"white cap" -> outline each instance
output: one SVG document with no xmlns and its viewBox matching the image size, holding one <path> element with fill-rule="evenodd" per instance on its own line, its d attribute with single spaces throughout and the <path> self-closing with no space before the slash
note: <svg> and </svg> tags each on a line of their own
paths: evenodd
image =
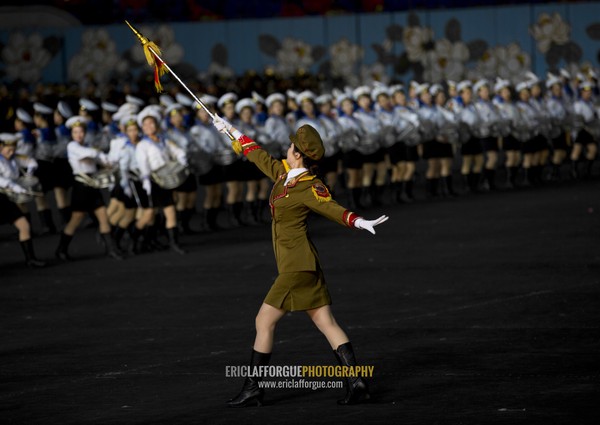
<svg viewBox="0 0 600 425">
<path fill-rule="evenodd" d="M 384 85 L 377 85 L 373 90 L 371 94 L 371 97 L 373 101 L 377 101 L 377 99 L 380 95 L 384 95 L 389 96 L 390 92 L 388 87 Z"/>
<path fill-rule="evenodd" d="M 582 81 L 586 80 L 586 79 L 585 75 L 581 72 L 577 72 L 576 77 L 579 81 Z"/>
<path fill-rule="evenodd" d="M 265 99 L 265 103 L 268 108 L 270 108 L 273 103 L 277 101 L 279 101 L 283 104 L 285 105 L 285 97 L 283 94 L 279 93 L 274 93 L 270 95 Z"/>
<path fill-rule="evenodd" d="M 218 99 L 214 96 L 206 94 L 199 99 L 203 104 L 208 105 L 214 105 L 217 103 Z M 197 103 L 195 103 L 195 107 L 200 110 L 201 106 Z"/>
<path fill-rule="evenodd" d="M 80 125 L 84 127 L 88 126 L 87 125 L 87 120 L 84 116 L 77 115 L 68 119 L 65 124 L 69 129 L 71 129 L 75 126 Z"/>
<path fill-rule="evenodd" d="M 230 92 L 223 94 L 218 100 L 217 105 L 221 110 L 225 104 L 230 103 L 234 103 L 238 100 L 238 96 L 234 93 Z"/>
<path fill-rule="evenodd" d="M 295 100 L 298 95 L 298 92 L 291 90 L 287 90 L 286 93 L 287 98 L 290 98 Z"/>
<path fill-rule="evenodd" d="M 592 90 L 593 86 L 593 84 L 590 80 L 586 80 L 582 82 L 581 82 L 580 86 L 579 86 L 581 90 Z"/>
<path fill-rule="evenodd" d="M 57 105 L 57 109 L 61 116 L 67 119 L 74 115 L 73 114 L 72 110 L 66 102 L 61 100 L 62 101 L 59 101 Z"/>
<path fill-rule="evenodd" d="M 447 80 L 446 82 L 449 88 L 450 87 L 457 87 L 457 83 L 455 81 L 451 80 Z"/>
<path fill-rule="evenodd" d="M 164 114 L 169 115 L 171 112 L 181 110 L 183 109 L 183 106 L 181 104 L 177 103 L 173 103 L 167 107 Z"/>
<path fill-rule="evenodd" d="M 337 96 L 336 97 L 336 102 L 339 107 L 343 101 L 348 100 L 352 102 L 353 102 L 353 98 L 352 98 L 351 94 L 344 92 L 339 92 L 341 93 Z"/>
<path fill-rule="evenodd" d="M 315 102 L 317 105 L 321 105 L 332 101 L 333 99 L 331 95 L 329 94 L 323 94 L 315 98 Z"/>
<path fill-rule="evenodd" d="M 176 102 L 174 100 L 169 94 L 164 93 L 159 96 L 159 103 L 164 106 L 167 107 Z"/>
<path fill-rule="evenodd" d="M 99 109 L 97 104 L 96 104 L 90 100 L 85 98 L 81 98 L 79 101 L 80 109 L 84 110 L 93 111 L 97 110 Z"/>
<path fill-rule="evenodd" d="M 145 102 L 141 99 L 135 96 L 131 95 L 126 95 L 126 99 L 125 97 L 127 103 L 131 103 L 141 107 L 145 105 Z"/>
<path fill-rule="evenodd" d="M 252 109 L 250 110 L 255 111 L 256 106 L 254 100 L 250 98 L 243 98 L 238 101 L 235 106 L 235 110 L 237 114 L 240 114 L 243 109 L 247 107 Z"/>
<path fill-rule="evenodd" d="M 435 83 L 437 84 L 433 84 L 429 89 L 430 94 L 433 96 L 437 95 L 440 91 L 443 91 L 443 87 L 439 84 Z"/>
<path fill-rule="evenodd" d="M 570 80 L 571 79 L 571 75 L 566 69 L 562 68 L 560 70 L 560 76 L 562 76 L 562 77 Z"/>
<path fill-rule="evenodd" d="M 457 90 L 459 93 L 463 90 L 467 88 L 471 88 L 472 86 L 471 81 L 467 80 L 463 80 L 456 85 Z"/>
<path fill-rule="evenodd" d="M 265 98 L 263 97 L 255 91 L 252 91 L 252 98 L 254 102 L 258 103 L 265 104 Z"/>
<path fill-rule="evenodd" d="M 134 114 L 125 114 L 120 118 L 119 123 L 120 126 L 126 126 L 131 122 L 135 123 L 137 126 L 137 116 Z"/>
<path fill-rule="evenodd" d="M 497 77 L 496 82 L 494 86 L 494 91 L 497 92 L 498 92 L 504 88 L 511 86 L 509 80 L 504 79 Z"/>
<path fill-rule="evenodd" d="M 355 100 L 358 100 L 360 96 L 365 96 L 369 97 L 371 91 L 369 87 L 367 86 L 359 86 L 353 90 L 352 95 Z"/>
<path fill-rule="evenodd" d="M 314 93 L 310 90 L 306 90 L 301 92 L 296 96 L 296 102 L 299 104 L 303 102 L 305 100 L 310 100 L 314 102 L 316 97 Z"/>
<path fill-rule="evenodd" d="M 402 92 L 404 91 L 404 87 L 403 84 L 398 84 L 390 86 L 389 91 L 390 94 L 394 94 L 397 92 Z"/>
<path fill-rule="evenodd" d="M 527 81 L 525 81 L 517 84 L 515 88 L 518 94 L 520 91 L 525 90 L 529 89 L 529 85 Z"/>
<path fill-rule="evenodd" d="M 101 103 L 101 108 L 106 111 L 109 112 L 113 113 L 118 111 L 118 106 L 112 103 L 104 101 L 104 102 Z"/>
<path fill-rule="evenodd" d="M 52 108 L 49 107 L 41 103 L 37 102 L 33 103 L 33 108 L 36 113 L 42 114 L 46 115 L 54 113 L 53 112 Z"/>
<path fill-rule="evenodd" d="M 175 97 L 176 102 L 183 106 L 184 107 L 191 107 L 194 103 L 193 99 L 190 97 L 182 93 L 177 93 Z"/>
<path fill-rule="evenodd" d="M 524 74 L 528 81 L 529 79 L 529 84 L 533 85 L 534 84 L 539 82 L 540 81 L 537 75 L 530 71 L 528 71 Z"/>
<path fill-rule="evenodd" d="M 418 84 L 415 88 L 415 93 L 418 95 L 423 94 L 421 93 L 427 92 L 429 88 L 429 84 L 428 83 L 424 83 L 422 84 Z"/>
<path fill-rule="evenodd" d="M 490 86 L 489 81 L 486 79 L 480 79 L 473 85 L 473 89 L 476 93 L 477 92 L 483 87 L 486 86 L 489 88 Z"/>
<path fill-rule="evenodd" d="M 161 116 L 159 112 L 154 108 L 150 106 L 149 106 L 140 111 L 140 112 L 137 116 L 137 122 L 140 127 L 142 127 L 142 123 L 147 117 L 151 117 L 155 119 L 158 126 L 159 125 L 160 125 L 161 120 Z"/>
<path fill-rule="evenodd" d="M 562 85 L 562 81 L 561 80 L 558 76 L 548 72 L 546 82 L 546 87 L 549 88 L 556 84 Z"/>
<path fill-rule="evenodd" d="M 17 118 L 22 121 L 26 123 L 32 123 L 33 121 L 32 117 L 31 116 L 28 112 L 21 108 L 17 108 L 16 113 Z"/>
<path fill-rule="evenodd" d="M 18 135 L 17 134 L 9 133 L 0 133 L 0 142 L 7 144 L 11 144 L 16 143 L 18 139 Z"/>
<path fill-rule="evenodd" d="M 411 80 L 409 83 L 409 87 L 412 88 L 416 88 L 420 85 L 419 84 L 416 80 Z"/>
</svg>

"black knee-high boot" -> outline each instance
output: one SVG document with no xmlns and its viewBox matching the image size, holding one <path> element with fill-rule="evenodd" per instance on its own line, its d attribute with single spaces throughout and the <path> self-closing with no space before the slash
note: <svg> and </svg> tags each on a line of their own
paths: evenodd
<svg viewBox="0 0 600 425">
<path fill-rule="evenodd" d="M 508 186 L 514 189 L 517 185 L 519 167 L 515 166 L 511 166 L 513 167 L 508 167 Z"/>
<path fill-rule="evenodd" d="M 63 232 L 60 236 L 59 244 L 55 252 L 56 257 L 63 261 L 67 261 L 72 259 L 68 253 L 68 248 L 73 238 L 73 235 L 68 235 Z"/>
<path fill-rule="evenodd" d="M 362 189 L 360 188 L 352 188 L 351 191 L 351 198 L 353 203 L 353 207 L 357 209 L 362 209 L 363 207 L 361 201 L 361 195 Z"/>
<path fill-rule="evenodd" d="M 20 242 L 23 252 L 25 257 L 26 265 L 31 268 L 36 268 L 45 267 L 46 263 L 36 258 L 34 251 L 32 240 L 28 238 L 28 240 Z"/>
<path fill-rule="evenodd" d="M 183 233 L 187 235 L 191 235 L 197 233 L 190 227 L 190 223 L 192 218 L 195 211 L 195 209 L 193 208 L 187 208 L 181 212 L 181 226 Z"/>
<path fill-rule="evenodd" d="M 113 235 L 115 245 L 119 251 L 120 249 L 121 251 L 121 241 L 126 231 L 127 230 L 119 226 L 117 226 L 113 228 L 112 236 Z"/>
<path fill-rule="evenodd" d="M 57 231 L 56 227 L 53 221 L 51 209 L 46 209 L 42 211 L 40 211 L 40 217 L 42 224 L 42 225 L 45 229 L 43 230 L 47 229 L 47 232 L 51 234 L 55 234 Z"/>
<path fill-rule="evenodd" d="M 264 396 L 264 390 L 257 384 L 262 381 L 262 377 L 247 377 L 244 382 L 241 392 L 235 397 L 227 402 L 228 407 L 245 407 L 255 403 L 259 406 L 262 404 Z M 264 366 L 268 365 L 271 357 L 271 353 L 262 353 L 252 350 L 250 363 L 251 369 L 250 373 L 252 374 L 255 366 Z"/>
<path fill-rule="evenodd" d="M 591 160 L 587 160 L 586 169 L 586 177 L 588 178 L 592 178 L 593 176 L 593 171 L 594 161 L 593 159 Z"/>
<path fill-rule="evenodd" d="M 414 189 L 414 182 L 412 179 L 405 182 L 405 190 L 407 202 L 413 202 L 414 200 L 413 187 Z"/>
<path fill-rule="evenodd" d="M 122 260 L 123 258 L 122 254 L 119 251 L 116 245 L 110 232 L 106 233 L 102 233 L 100 234 L 104 243 L 106 251 L 106 255 L 117 260 Z"/>
<path fill-rule="evenodd" d="M 496 173 L 495 169 L 486 169 L 484 170 L 485 180 L 487 181 L 489 189 L 492 190 L 496 190 L 495 177 Z"/>
<path fill-rule="evenodd" d="M 449 196 L 453 197 L 457 196 L 457 195 L 453 187 L 453 178 L 451 175 L 443 177 L 445 183 L 445 187 Z"/>
<path fill-rule="evenodd" d="M 338 404 L 343 405 L 350 405 L 359 403 L 370 399 L 370 396 L 367 385 L 362 377 L 350 377 L 346 379 L 347 393 L 343 399 L 338 400 Z M 333 352 L 338 362 L 342 366 L 347 366 L 352 367 L 357 365 L 351 342 L 344 343 L 346 344 L 342 344 Z"/>
<path fill-rule="evenodd" d="M 206 212 L 206 224 L 207 222 L 208 229 L 213 231 L 220 230 L 220 228 L 217 223 L 217 219 L 219 210 L 218 208 L 209 208 Z"/>
<path fill-rule="evenodd" d="M 181 248 L 179 244 L 179 240 L 178 236 L 179 232 L 177 227 L 173 227 L 175 228 L 166 229 L 167 231 L 169 242 L 169 247 L 172 251 L 177 253 L 181 255 L 186 254 L 186 251 Z"/>
</svg>

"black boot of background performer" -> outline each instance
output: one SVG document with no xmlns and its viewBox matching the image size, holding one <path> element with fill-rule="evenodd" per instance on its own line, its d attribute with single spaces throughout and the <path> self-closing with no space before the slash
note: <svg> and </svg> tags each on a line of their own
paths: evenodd
<svg viewBox="0 0 600 425">
<path fill-rule="evenodd" d="M 117 260 L 121 260 L 124 259 L 122 255 L 116 246 L 116 245 L 110 232 L 106 233 L 102 233 L 100 234 L 104 243 L 106 251 L 106 255 Z"/>
<path fill-rule="evenodd" d="M 244 382 L 241 392 L 235 397 L 227 402 L 228 407 L 245 407 L 255 403 L 259 406 L 261 406 L 264 398 L 264 390 L 257 384 L 262 381 L 262 377 L 247 377 Z M 252 350 L 250 365 L 251 367 L 251 373 L 255 366 L 265 366 L 269 364 L 271 353 L 262 353 Z"/>
<path fill-rule="evenodd" d="M 28 238 L 28 240 L 20 242 L 25 258 L 27 266 L 31 268 L 37 268 L 46 266 L 45 262 L 37 259 L 34 252 L 32 240 Z"/>
<path fill-rule="evenodd" d="M 370 399 L 370 396 L 367 385 L 362 377 L 350 377 L 346 379 L 347 392 L 344 398 L 337 401 L 339 405 L 350 405 L 359 403 Z M 356 366 L 357 364 L 351 343 L 349 342 L 341 345 L 333 352 L 336 358 L 341 366 Z"/>
<path fill-rule="evenodd" d="M 173 227 L 175 228 L 167 229 L 167 231 L 169 242 L 169 249 L 181 255 L 186 254 L 186 251 L 181 248 L 179 244 L 178 235 L 178 227 Z"/>
<path fill-rule="evenodd" d="M 71 242 L 73 237 L 72 235 L 68 235 L 63 232 L 60 236 L 59 244 L 55 252 L 56 257 L 61 260 L 66 261 L 73 259 L 68 255 L 68 247 Z"/>
</svg>

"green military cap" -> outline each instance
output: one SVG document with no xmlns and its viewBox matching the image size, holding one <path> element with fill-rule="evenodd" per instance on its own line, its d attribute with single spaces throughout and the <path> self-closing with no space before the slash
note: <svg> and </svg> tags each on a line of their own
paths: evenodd
<svg viewBox="0 0 600 425">
<path fill-rule="evenodd" d="M 313 127 L 307 124 L 306 124 L 297 129 L 295 136 L 294 134 L 290 135 L 290 139 L 299 151 L 309 158 L 316 161 L 320 160 L 324 154 L 324 146 L 318 131 Z"/>
</svg>

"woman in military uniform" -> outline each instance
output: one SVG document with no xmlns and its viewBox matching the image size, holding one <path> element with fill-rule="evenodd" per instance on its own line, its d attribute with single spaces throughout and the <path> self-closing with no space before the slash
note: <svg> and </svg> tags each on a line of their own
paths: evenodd
<svg viewBox="0 0 600 425">
<path fill-rule="evenodd" d="M 287 311 L 306 311 L 320 331 L 326 336 L 340 364 L 349 366 L 356 364 L 352 347 L 345 333 L 336 322 L 330 308 L 331 301 L 324 278 L 317 252 L 307 233 L 307 220 L 309 213 L 313 211 L 343 225 L 353 228 L 365 229 L 374 234 L 374 227 L 388 219 L 385 215 L 374 221 L 365 220 L 333 201 L 329 192 L 321 180 L 315 175 L 317 163 L 324 156 L 324 147 L 318 132 L 310 125 L 301 126 L 290 138 L 292 142 L 288 149 L 286 161 L 279 161 L 271 157 L 252 140 L 242 134 L 227 122 L 217 117 L 213 123 L 220 132 L 228 131 L 240 142 L 244 155 L 275 183 L 270 196 L 270 203 L 272 219 L 273 243 L 279 274 L 264 301 L 256 318 L 256 335 L 251 360 L 252 366 L 268 364 L 271 355 L 275 325 Z M 252 403 L 261 404 L 264 393 L 258 385 L 259 378 L 246 378 L 241 393 L 227 403 L 232 407 L 242 407 Z M 366 385 L 362 378 L 350 378 L 348 384 L 348 394 L 339 404 L 353 404 L 370 397 Z"/>
</svg>

